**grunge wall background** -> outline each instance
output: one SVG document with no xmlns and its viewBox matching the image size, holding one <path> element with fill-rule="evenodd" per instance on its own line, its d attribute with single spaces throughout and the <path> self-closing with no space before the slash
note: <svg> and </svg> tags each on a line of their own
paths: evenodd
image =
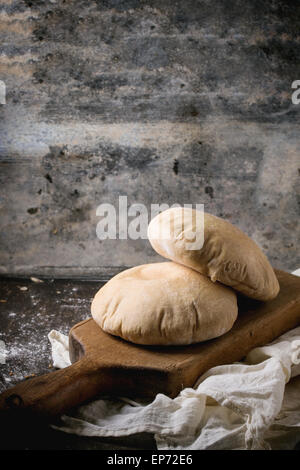
<svg viewBox="0 0 300 470">
<path fill-rule="evenodd" d="M 106 277 L 127 266 L 160 260 L 146 240 L 123 240 L 99 241 L 96 236 L 96 207 L 103 202 L 117 204 L 119 195 L 127 195 L 129 203 L 204 203 L 206 211 L 222 217 L 239 226 L 258 242 L 275 267 L 291 270 L 300 266 L 296 248 L 299 238 L 299 183 L 300 171 L 299 106 L 292 104 L 292 82 L 300 78 L 300 4 L 294 1 L 190 0 L 117 0 L 77 1 L 73 0 L 27 1 L 2 0 L 0 14 L 0 79 L 6 83 L 6 105 L 0 105 L 1 126 L 0 145 L 0 224 L 1 274 Z"/>
</svg>

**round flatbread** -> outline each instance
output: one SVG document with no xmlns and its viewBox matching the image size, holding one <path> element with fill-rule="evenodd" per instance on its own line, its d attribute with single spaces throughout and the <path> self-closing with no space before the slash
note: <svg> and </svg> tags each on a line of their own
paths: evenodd
<svg viewBox="0 0 300 470">
<path fill-rule="evenodd" d="M 164 262 L 138 266 L 122 272 L 106 283 L 98 292 L 93 300 L 91 308 L 92 317 L 104 331 L 134 343 L 146 345 L 186 345 L 214 338 L 224 334 L 233 326 L 238 314 L 236 295 L 233 290 L 218 283 L 213 283 L 210 279 L 187 267 L 171 262 Z"/>
<path fill-rule="evenodd" d="M 152 219 L 148 228 L 148 238 L 155 251 L 163 257 L 192 268 L 210 278 L 213 282 L 218 281 L 239 291 L 249 297 L 265 301 L 275 298 L 279 291 L 279 284 L 273 269 L 268 260 L 256 243 L 239 229 L 228 222 L 215 216 L 188 208 L 180 208 L 167 209 Z"/>
</svg>

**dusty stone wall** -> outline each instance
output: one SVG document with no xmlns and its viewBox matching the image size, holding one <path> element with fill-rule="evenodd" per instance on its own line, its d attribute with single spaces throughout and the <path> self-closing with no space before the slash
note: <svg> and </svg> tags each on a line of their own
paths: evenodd
<svg viewBox="0 0 300 470">
<path fill-rule="evenodd" d="M 96 207 L 103 202 L 118 203 L 118 195 L 127 195 L 129 204 L 135 203 L 204 203 L 207 211 L 225 218 L 243 229 L 258 242 L 275 266 L 288 270 L 298 268 L 297 247 L 299 236 L 299 107 L 291 102 L 291 83 L 300 77 L 299 3 L 293 1 L 191 0 L 99 0 L 95 1 L 61 0 L 2 0 L 0 13 L 1 61 L 0 78 L 7 86 L 6 105 L 1 105 L 0 178 L 1 273 L 66 276 L 108 276 L 124 267 L 159 260 L 146 240 L 123 240 L 99 241 L 96 236 Z"/>
</svg>

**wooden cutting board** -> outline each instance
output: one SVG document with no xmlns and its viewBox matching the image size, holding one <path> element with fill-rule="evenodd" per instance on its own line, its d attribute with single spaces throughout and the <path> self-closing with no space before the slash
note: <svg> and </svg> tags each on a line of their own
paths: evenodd
<svg viewBox="0 0 300 470">
<path fill-rule="evenodd" d="M 135 345 L 103 332 L 92 319 L 88 319 L 74 326 L 69 335 L 71 366 L 21 383 L 0 395 L 0 413 L 18 413 L 22 411 L 40 416 L 52 417 L 63 413 L 75 406 L 101 395 L 153 398 L 159 392 L 175 397 L 184 387 L 192 387 L 199 376 L 213 366 L 239 361 L 253 348 L 270 342 L 285 332 L 300 324 L 300 278 L 281 271 L 276 271 L 281 289 L 277 298 L 268 302 L 259 302 L 239 296 L 239 313 L 237 321 L 229 332 L 219 338 L 189 346 L 160 347 Z"/>
</svg>

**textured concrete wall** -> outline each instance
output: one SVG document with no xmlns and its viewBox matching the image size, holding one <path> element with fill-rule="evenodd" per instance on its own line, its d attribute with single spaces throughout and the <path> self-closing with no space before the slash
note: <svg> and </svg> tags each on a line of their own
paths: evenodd
<svg viewBox="0 0 300 470">
<path fill-rule="evenodd" d="M 243 229 L 257 241 L 275 266 L 289 270 L 300 266 L 297 258 L 299 199 L 299 107 L 291 102 L 291 83 L 300 77 L 299 57 L 300 49 L 299 23 L 300 3 L 295 1 L 215 0 L 99 0 L 95 1 L 63 0 L 3 0 L 0 18 L 1 63 L 0 79 L 5 81 L 7 89 L 6 105 L 1 105 L 0 177 L 1 273 L 108 276 L 122 267 L 160 260 L 146 240 L 123 240 L 99 241 L 96 236 L 96 207 L 103 202 L 117 203 L 119 195 L 127 195 L 129 203 L 203 203 L 207 211 L 225 218 Z"/>
</svg>

